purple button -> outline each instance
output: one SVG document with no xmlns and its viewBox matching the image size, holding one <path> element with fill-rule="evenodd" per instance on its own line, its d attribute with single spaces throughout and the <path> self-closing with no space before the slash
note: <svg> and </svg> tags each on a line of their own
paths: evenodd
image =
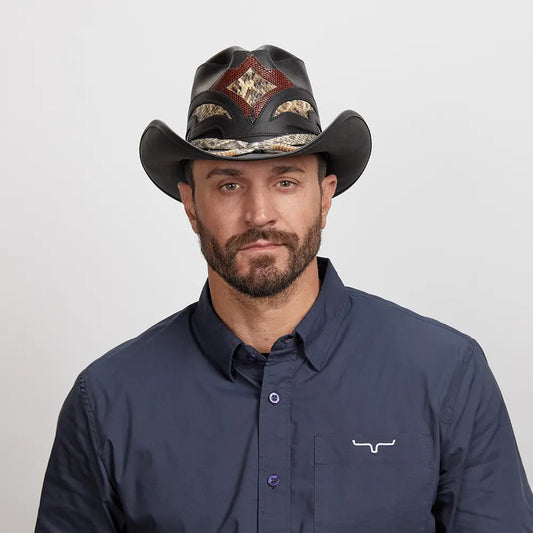
<svg viewBox="0 0 533 533">
<path fill-rule="evenodd" d="M 251 361 L 255 361 L 257 358 L 257 356 L 256 355 L 252 353 L 248 353 L 247 355 L 247 359 Z"/>
<path fill-rule="evenodd" d="M 269 400 L 272 404 L 276 404 L 279 403 L 280 399 L 280 397 L 277 393 L 273 392 L 269 394 Z"/>
<path fill-rule="evenodd" d="M 276 475 L 271 475 L 270 477 L 269 475 L 267 482 L 269 486 L 274 487 L 278 485 L 280 480 L 279 481 L 279 477 Z"/>
</svg>

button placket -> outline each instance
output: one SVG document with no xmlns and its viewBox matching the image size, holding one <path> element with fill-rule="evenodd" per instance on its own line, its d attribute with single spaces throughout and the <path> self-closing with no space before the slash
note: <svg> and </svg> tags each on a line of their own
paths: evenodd
<svg viewBox="0 0 533 533">
<path fill-rule="evenodd" d="M 290 476 L 291 422 L 290 401 L 293 375 L 296 359 L 296 351 L 292 345 L 279 342 L 270 354 L 264 368 L 259 415 L 259 518 L 258 533 L 277 533 L 281 531 L 290 531 Z"/>
</svg>

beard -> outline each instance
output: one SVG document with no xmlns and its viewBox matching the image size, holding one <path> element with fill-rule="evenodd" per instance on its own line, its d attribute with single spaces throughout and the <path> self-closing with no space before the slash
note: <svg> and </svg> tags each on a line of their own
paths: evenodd
<svg viewBox="0 0 533 533">
<path fill-rule="evenodd" d="M 321 217 L 320 213 L 300 241 L 296 233 L 271 229 L 265 229 L 253 228 L 241 234 L 232 236 L 222 247 L 215 238 L 197 218 L 198 232 L 202 252 L 209 266 L 216 272 L 231 286 L 240 292 L 253 298 L 266 298 L 281 294 L 289 288 L 317 255 L 321 241 Z M 238 267 L 236 257 L 242 247 L 258 240 L 264 240 L 285 246 L 288 252 L 287 265 L 283 270 L 277 266 L 275 254 L 264 252 L 248 260 L 248 271 L 241 272 Z"/>
</svg>

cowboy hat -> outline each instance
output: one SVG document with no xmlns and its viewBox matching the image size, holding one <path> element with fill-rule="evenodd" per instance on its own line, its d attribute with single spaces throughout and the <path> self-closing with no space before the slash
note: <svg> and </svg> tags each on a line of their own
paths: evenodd
<svg viewBox="0 0 533 533">
<path fill-rule="evenodd" d="M 186 136 L 182 139 L 160 120 L 153 120 L 143 132 L 140 143 L 140 156 L 143 167 L 150 178 L 163 192 L 180 201 L 177 183 L 186 180 L 183 164 L 185 160 L 252 160 L 321 153 L 326 157 L 328 174 L 335 174 L 338 180 L 335 195 L 342 193 L 358 179 L 367 164 L 371 150 L 371 137 L 367 124 L 359 114 L 350 110 L 343 111 L 323 132 L 304 63 L 292 54 L 276 46 L 266 45 L 250 52 L 239 47 L 226 48 L 198 68 L 193 83 Z"/>
</svg>

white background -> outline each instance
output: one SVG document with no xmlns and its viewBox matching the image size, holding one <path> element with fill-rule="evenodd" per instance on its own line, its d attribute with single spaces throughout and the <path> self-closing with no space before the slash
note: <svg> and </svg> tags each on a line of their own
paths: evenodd
<svg viewBox="0 0 533 533">
<path fill-rule="evenodd" d="M 61 404 L 80 370 L 106 351 L 197 299 L 206 275 L 204 262 L 180 204 L 161 193 L 143 173 L 138 157 L 138 142 L 143 129 L 153 117 L 161 119 L 183 136 L 194 69 L 225 46 L 238 45 L 251 49 L 267 43 L 282 46 L 306 61 L 324 128 L 343 110 L 351 107 L 368 119 L 375 147 L 367 170 L 353 188 L 335 200 L 321 254 L 329 256 L 346 284 L 381 296 L 449 324 L 475 337 L 483 347 L 505 397 L 528 476 L 533 482 L 533 431 L 531 420 L 533 317 L 532 192 L 533 58 L 530 1 L 388 1 L 297 3 L 138 1 L 9 1 L 0 5 L 1 219 L 1 454 L 0 497 L 2 531 L 32 531 L 42 482 Z"/>
</svg>

